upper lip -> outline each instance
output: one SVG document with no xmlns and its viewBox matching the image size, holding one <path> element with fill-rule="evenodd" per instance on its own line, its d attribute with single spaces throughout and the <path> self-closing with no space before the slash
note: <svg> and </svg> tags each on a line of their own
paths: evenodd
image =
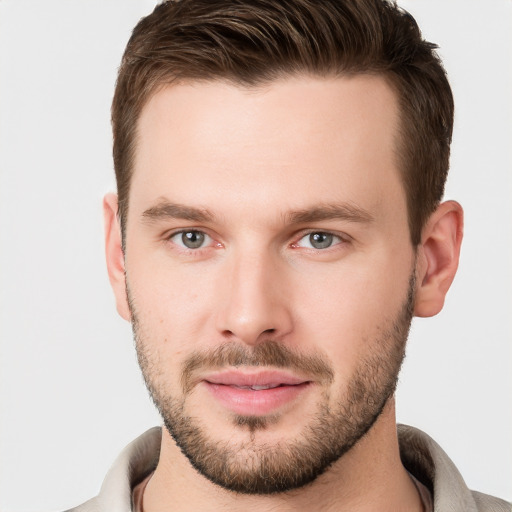
<svg viewBox="0 0 512 512">
<path fill-rule="evenodd" d="M 214 384 L 227 385 L 240 387 L 243 386 L 268 386 L 291 385 L 297 385 L 309 382 L 308 380 L 284 371 L 274 370 L 242 371 L 230 370 L 212 373 L 204 376 L 202 380 Z"/>
</svg>

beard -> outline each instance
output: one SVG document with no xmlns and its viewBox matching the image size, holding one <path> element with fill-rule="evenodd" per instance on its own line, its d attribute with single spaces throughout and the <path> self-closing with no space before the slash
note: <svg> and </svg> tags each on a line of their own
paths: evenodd
<svg viewBox="0 0 512 512">
<path fill-rule="evenodd" d="M 189 462 L 200 474 L 226 490 L 245 494 L 264 495 L 287 492 L 311 483 L 354 446 L 371 429 L 395 390 L 405 353 L 405 347 L 413 314 L 415 283 L 414 272 L 410 278 L 407 296 L 395 318 L 379 331 L 379 336 L 372 340 L 362 340 L 367 346 L 367 356 L 360 361 L 340 397 L 334 405 L 330 405 L 330 393 L 327 385 L 315 413 L 295 438 L 266 443 L 257 443 L 257 433 L 280 421 L 278 415 L 258 416 L 232 415 L 234 429 L 246 429 L 250 432 L 245 441 L 215 440 L 200 419 L 201 411 L 195 411 L 193 415 L 186 415 L 187 398 L 194 389 L 194 377 L 199 371 L 232 367 L 274 367 L 298 370 L 328 384 L 334 380 L 334 371 L 324 356 L 300 354 L 273 340 L 265 341 L 253 347 L 234 342 L 228 342 L 208 351 L 192 353 L 183 363 L 181 374 L 181 393 L 171 395 L 166 388 L 164 371 L 157 355 L 150 351 L 129 290 L 128 294 L 138 360 L 148 390 L 163 419 L 165 427 Z"/>
</svg>

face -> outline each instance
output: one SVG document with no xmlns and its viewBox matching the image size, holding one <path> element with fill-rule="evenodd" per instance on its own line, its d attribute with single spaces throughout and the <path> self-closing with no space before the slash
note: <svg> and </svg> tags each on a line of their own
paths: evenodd
<svg viewBox="0 0 512 512">
<path fill-rule="evenodd" d="M 414 286 L 414 253 L 409 237 L 406 203 L 394 152 L 398 118 L 396 97 L 382 77 L 361 76 L 330 79 L 290 78 L 250 91 L 221 82 L 177 85 L 163 89 L 152 98 L 142 111 L 126 228 L 126 283 L 139 360 L 149 389 L 175 442 L 199 472 L 222 487 L 240 492 L 265 493 L 285 491 L 309 483 L 352 447 L 374 424 L 394 390 L 412 313 Z"/>
</svg>

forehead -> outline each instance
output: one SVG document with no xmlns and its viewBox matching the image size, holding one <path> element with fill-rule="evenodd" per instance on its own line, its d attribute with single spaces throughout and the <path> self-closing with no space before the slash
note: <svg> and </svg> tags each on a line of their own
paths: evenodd
<svg viewBox="0 0 512 512">
<path fill-rule="evenodd" d="M 139 119 L 137 144 L 130 197 L 130 210 L 147 208 L 149 202 L 163 196 L 177 202 L 208 207 L 220 196 L 227 203 L 244 203 L 247 211 L 252 207 L 259 211 L 263 208 L 280 209 L 309 207 L 311 203 L 344 201 L 373 203 L 364 206 L 377 208 L 388 188 L 394 189 L 394 193 L 402 194 L 395 154 L 395 139 L 398 121 L 398 108 L 395 93 L 383 77 L 367 75 L 336 78 L 292 77 L 273 82 L 258 88 L 247 89 L 219 81 L 181 84 L 166 87 L 157 92 L 146 104 Z"/>
</svg>

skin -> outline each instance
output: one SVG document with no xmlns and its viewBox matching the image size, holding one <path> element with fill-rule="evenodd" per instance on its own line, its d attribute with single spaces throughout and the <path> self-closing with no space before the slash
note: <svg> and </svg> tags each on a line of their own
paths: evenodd
<svg viewBox="0 0 512 512">
<path fill-rule="evenodd" d="M 104 198 L 107 264 L 120 315 L 128 321 L 132 320 L 125 287 L 128 283 L 148 355 L 152 354 L 156 385 L 169 394 L 181 395 L 180 374 L 183 362 L 194 351 L 210 350 L 228 341 L 252 347 L 272 339 L 297 352 L 320 355 L 330 362 L 335 377 L 330 382 L 314 382 L 299 398 L 277 409 L 277 419 L 263 431 L 234 426 L 231 413 L 201 386 L 196 386 L 185 402 L 186 412 L 197 416 L 213 440 L 237 444 L 251 440 L 258 446 L 271 446 L 298 436 L 328 394 L 330 408 L 341 398 L 359 362 L 369 355 L 372 343 L 401 310 L 413 272 L 416 278 L 414 314 L 427 317 L 439 313 L 456 270 L 462 236 L 462 208 L 452 201 L 441 204 L 424 227 L 420 246 L 412 247 L 408 228 L 406 202 L 394 150 L 399 117 L 396 96 L 383 77 L 363 75 L 338 78 L 290 77 L 250 91 L 220 81 L 176 85 L 162 89 L 144 107 L 138 126 L 139 134 L 126 228 L 126 247 L 123 255 L 115 194 Z M 399 458 L 393 397 L 367 435 L 310 485 L 288 493 L 265 496 L 239 495 L 218 487 L 194 470 L 164 428 L 160 462 L 143 495 L 145 512 L 164 511 L 171 502 L 174 510 L 294 510 L 409 511 L 422 510 L 419 497 Z M 210 212 L 213 217 L 202 221 L 166 216 L 147 216 L 147 212 L 169 202 Z M 347 206 L 358 216 L 293 220 L 293 212 L 310 212 L 326 205 Z M 209 235 L 205 246 L 195 251 L 182 247 L 179 231 L 193 228 Z M 324 250 L 309 247 L 309 232 L 334 233 L 333 244 Z"/>
</svg>

